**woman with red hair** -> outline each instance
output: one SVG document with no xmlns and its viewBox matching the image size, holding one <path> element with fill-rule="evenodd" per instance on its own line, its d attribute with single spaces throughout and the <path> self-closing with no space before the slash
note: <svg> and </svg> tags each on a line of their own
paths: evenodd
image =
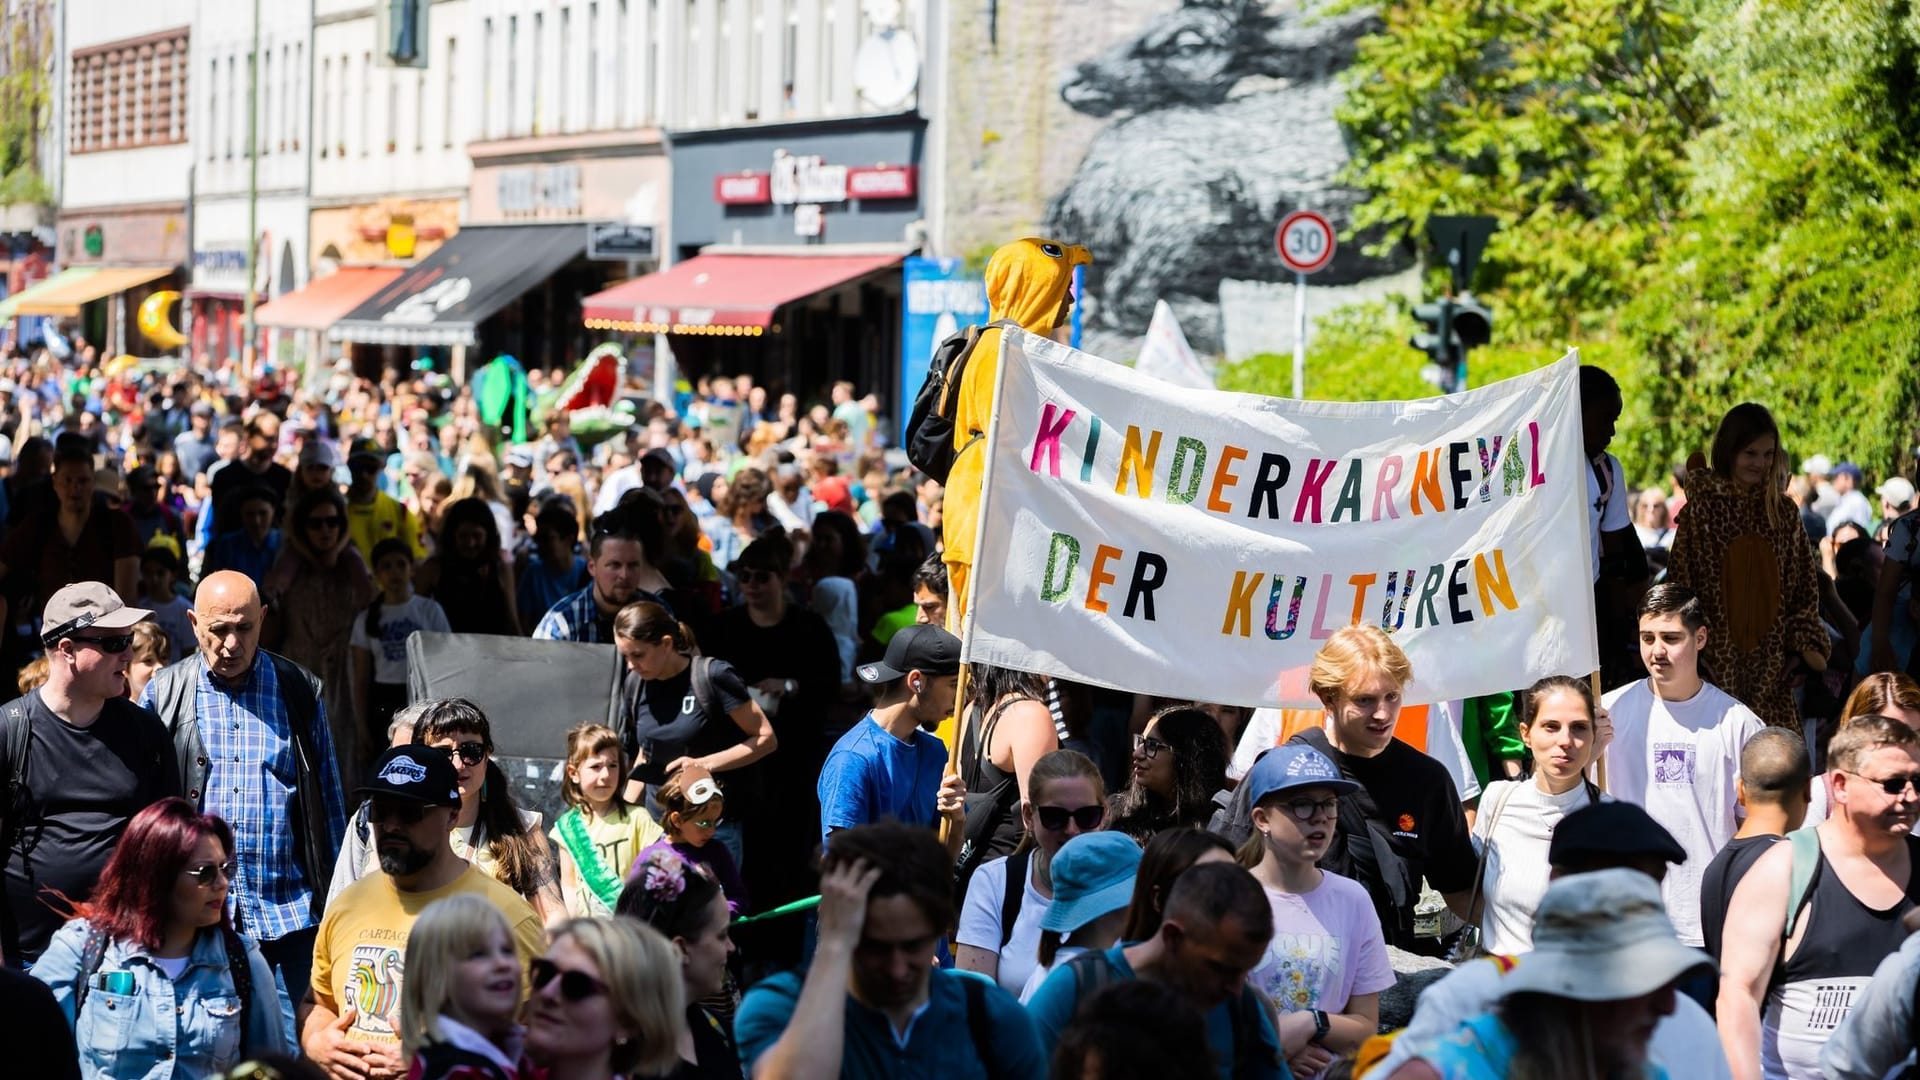
<svg viewBox="0 0 1920 1080">
<path fill-rule="evenodd" d="M 85 1078 L 166 1076 L 188 1080 L 214 1076 L 253 1056 L 284 1053 L 280 1011 L 272 973 L 256 948 L 232 930 L 226 909 L 233 867 L 233 838 L 229 826 L 218 816 L 201 814 L 183 798 L 168 798 L 150 806 L 130 820 L 89 901 L 54 937 L 30 973 L 49 985 L 74 1029 Z"/>
</svg>

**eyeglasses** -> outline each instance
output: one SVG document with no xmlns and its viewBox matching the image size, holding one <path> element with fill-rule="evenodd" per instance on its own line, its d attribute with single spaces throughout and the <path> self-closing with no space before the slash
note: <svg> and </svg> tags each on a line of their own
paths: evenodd
<svg viewBox="0 0 1920 1080">
<path fill-rule="evenodd" d="M 1136 734 L 1133 738 L 1133 745 L 1134 751 L 1150 761 L 1157 757 L 1160 752 L 1173 750 L 1170 744 L 1157 738 Z"/>
<path fill-rule="evenodd" d="M 1064 807 L 1047 805 L 1035 807 L 1036 818 L 1043 829 L 1055 832 L 1064 831 L 1071 820 L 1083 833 L 1097 830 L 1105 815 L 1105 807 L 1095 804 L 1071 809 Z"/>
<path fill-rule="evenodd" d="M 109 655 L 118 655 L 124 653 L 132 646 L 133 634 L 120 634 L 103 637 L 86 637 L 74 636 L 67 639 L 75 642 L 90 645 Z"/>
<path fill-rule="evenodd" d="M 208 863 L 184 869 L 184 874 L 203 887 L 212 885 L 216 877 L 230 882 L 233 877 L 235 864 L 231 860 L 221 863 Z"/>
<path fill-rule="evenodd" d="M 376 823 L 391 821 L 401 825 L 410 825 L 417 824 L 424 818 L 427 808 L 424 804 L 407 801 L 379 799 L 375 798 L 369 807 L 369 820 Z"/>
<path fill-rule="evenodd" d="M 342 518 L 336 515 L 310 517 L 306 524 L 309 529 L 320 528 L 337 529 L 342 526 Z"/>
<path fill-rule="evenodd" d="M 484 743 L 476 740 L 461 742 L 454 746 L 445 748 L 450 758 L 455 759 L 469 766 L 478 765 L 486 759 L 488 751 Z"/>
<path fill-rule="evenodd" d="M 1849 770 L 1840 770 L 1877 786 L 1887 795 L 1897 797 L 1912 789 L 1920 795 L 1920 774 L 1913 774 L 1884 778 L 1874 778 Z"/>
<path fill-rule="evenodd" d="M 1296 798 L 1279 803 L 1292 817 L 1301 822 L 1309 822 L 1322 815 L 1337 814 L 1339 806 L 1338 796 L 1323 799 Z"/>
<path fill-rule="evenodd" d="M 607 988 L 603 982 L 581 971 L 563 969 L 546 958 L 534 958 L 529 964 L 530 983 L 534 991 L 541 991 L 558 977 L 560 995 L 566 1002 L 577 1003 L 599 994 L 604 994 Z"/>
</svg>

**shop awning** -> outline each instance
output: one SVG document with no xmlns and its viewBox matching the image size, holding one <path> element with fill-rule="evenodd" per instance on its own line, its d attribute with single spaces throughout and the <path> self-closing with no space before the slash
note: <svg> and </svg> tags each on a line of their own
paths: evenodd
<svg viewBox="0 0 1920 1080">
<path fill-rule="evenodd" d="M 346 267 L 311 282 L 305 287 L 272 300 L 256 309 L 255 320 L 259 326 L 285 329 L 326 330 L 405 272 L 398 267 Z"/>
<path fill-rule="evenodd" d="M 139 286 L 171 274 L 173 267 L 104 267 L 91 269 L 92 273 L 63 282 L 51 288 L 40 288 L 24 291 L 16 306 L 16 313 L 22 315 L 76 316 L 80 313 L 81 305 Z"/>
<path fill-rule="evenodd" d="M 839 256 L 710 254 L 696 256 L 664 271 L 640 277 L 586 298 L 582 303 L 585 324 L 590 328 L 642 333 L 758 334 L 770 325 L 777 307 L 898 264 L 900 255 L 843 255 Z"/>
<path fill-rule="evenodd" d="M 583 223 L 463 227 L 425 259 L 382 288 L 333 325 L 328 335 L 331 340 L 370 344 L 427 345 L 469 345 L 477 343 L 477 325 L 584 253 L 588 232 Z"/>
<path fill-rule="evenodd" d="M 44 291 L 52 290 L 75 281 L 90 277 L 98 271 L 92 267 L 75 267 L 64 269 L 9 296 L 0 300 L 0 321 L 12 320 L 19 313 L 17 309 L 22 302 L 28 301 Z"/>
</svg>

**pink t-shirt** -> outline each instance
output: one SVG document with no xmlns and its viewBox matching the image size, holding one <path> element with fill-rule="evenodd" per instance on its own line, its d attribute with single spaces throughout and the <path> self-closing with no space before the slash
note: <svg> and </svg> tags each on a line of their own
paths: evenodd
<svg viewBox="0 0 1920 1080">
<path fill-rule="evenodd" d="M 1375 909 L 1364 887 L 1352 879 L 1324 872 L 1322 884 L 1306 894 L 1291 894 L 1265 889 L 1274 918 L 1274 935 L 1265 955 L 1248 977 L 1251 984 L 1270 998 L 1282 1013 L 1315 1009 L 1336 1013 L 1345 1011 L 1352 996 L 1382 992 L 1396 982 Z"/>
</svg>

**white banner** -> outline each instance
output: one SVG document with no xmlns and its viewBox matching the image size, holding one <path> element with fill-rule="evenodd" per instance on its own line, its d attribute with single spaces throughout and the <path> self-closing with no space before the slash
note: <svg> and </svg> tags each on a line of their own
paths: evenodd
<svg viewBox="0 0 1920 1080">
<path fill-rule="evenodd" d="M 1173 384 L 1192 388 L 1213 389 L 1215 384 L 1198 360 L 1185 336 L 1171 307 L 1162 299 L 1156 304 L 1140 354 L 1134 366 L 1136 371 Z"/>
<path fill-rule="evenodd" d="M 1597 667 L 1576 352 L 1530 374 L 1446 398 L 1366 403 L 1304 401 L 1177 387 L 1031 334 L 1004 334 L 975 569 L 966 659 L 1160 696 L 1248 706 L 1314 706 L 1306 671 L 1321 642 L 1340 626 L 1365 620 L 1385 626 L 1413 661 L 1408 700 L 1431 702 L 1520 688 L 1547 674 L 1585 675 Z"/>
</svg>

